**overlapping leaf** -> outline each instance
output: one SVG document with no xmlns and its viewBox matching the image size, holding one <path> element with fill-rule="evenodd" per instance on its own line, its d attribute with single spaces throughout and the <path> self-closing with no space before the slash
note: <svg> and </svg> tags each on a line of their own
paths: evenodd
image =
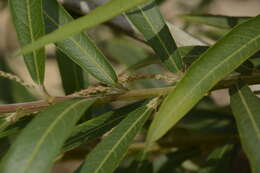
<svg viewBox="0 0 260 173">
<path fill-rule="evenodd" d="M 74 99 L 55 104 L 48 108 L 35 117 L 32 122 L 30 122 L 18 137 L 6 155 L 3 159 L 0 165 L 0 172 L 9 173 L 36 173 L 45 173 L 49 171 L 54 159 L 58 153 L 61 148 L 64 141 L 70 134 L 74 126 L 78 120 L 84 112 L 94 101 L 94 99 L 90 100 Z"/>
<path fill-rule="evenodd" d="M 128 147 L 133 139 L 137 133 L 141 128 L 145 122 L 149 115 L 152 110 L 150 106 L 142 106 L 128 114 L 126 118 L 105 138 L 103 140 L 100 144 L 99 143 L 93 151 L 89 154 L 78 172 L 81 173 L 91 172 L 92 173 L 112 173 L 116 168 L 126 152 Z"/>
<path fill-rule="evenodd" d="M 128 114 L 130 112 L 138 107 L 142 105 L 141 101 L 133 104 L 126 106 L 114 111 L 110 111 L 90 120 L 80 124 L 74 129 L 71 135 L 64 145 L 63 150 L 69 150 L 73 148 L 77 147 L 94 139 L 100 136 L 111 129 L 124 119 Z"/>
<path fill-rule="evenodd" d="M 69 23 L 65 24 L 61 27 L 54 31 L 37 40 L 34 44 L 30 44 L 24 47 L 18 54 L 26 54 L 31 52 L 36 49 L 40 48 L 49 43 L 52 43 L 63 40 L 68 37 L 76 34 L 79 33 L 85 29 L 95 26 L 108 20 L 120 14 L 121 13 L 138 5 L 148 1 L 148 0 L 112 0 L 97 8 L 87 15 L 80 18 Z"/>
<path fill-rule="evenodd" d="M 239 24 L 246 21 L 252 17 L 233 17 L 229 16 L 215 15 L 182 15 L 181 18 L 187 21 L 195 23 L 204 24 L 211 26 L 217 27 L 219 28 L 230 29 Z"/>
<path fill-rule="evenodd" d="M 247 85 L 246 85 L 241 82 L 239 83 L 238 83 L 232 88 L 230 92 L 231 98 L 231 105 L 232 111 L 235 117 L 237 126 L 238 128 L 239 134 L 243 148 L 250 162 L 251 168 L 253 172 L 253 173 L 257 173 L 260 172 L 260 167 L 259 163 L 260 155 L 259 147 L 260 143 L 260 121 L 259 117 L 260 111 L 260 99 L 254 95 L 254 94 Z"/>
<path fill-rule="evenodd" d="M 57 51 L 56 54 L 56 58 L 58 63 L 60 74 L 62 81 L 63 87 L 65 94 L 70 94 L 76 91 L 78 91 L 84 89 L 84 81 L 83 70 L 75 63 L 71 60 L 64 54 L 60 51 Z"/>
<path fill-rule="evenodd" d="M 18 39 L 22 47 L 23 46 L 32 43 L 40 37 L 44 35 L 44 23 L 42 14 L 42 0 L 10 0 L 9 3 L 13 21 L 18 37 Z M 32 78 L 36 83 L 41 84 L 43 83 L 45 70 L 45 58 L 44 49 L 38 49 L 40 50 L 35 50 L 31 53 L 24 56 L 24 60 L 26 64 Z"/>
<path fill-rule="evenodd" d="M 202 98 L 214 85 L 244 62 L 252 55 L 260 49 L 260 16 L 258 16 L 236 27 L 213 46 L 206 51 L 200 58 L 193 63 L 186 73 L 181 81 L 177 85 L 174 91 L 173 91 L 167 96 L 153 121 L 148 133 L 148 143 L 151 143 L 160 138 L 184 116 Z"/>
<path fill-rule="evenodd" d="M 117 77 L 112 67 L 109 63 L 106 58 L 102 53 L 95 45 L 86 34 L 82 33 L 72 36 L 65 40 L 56 43 L 58 49 L 73 61 L 79 65 L 83 69 L 87 71 L 94 76 L 99 80 L 107 84 L 112 85 L 117 82 Z M 44 14 L 46 21 L 47 32 L 50 32 L 58 28 L 62 25 L 64 25 L 74 20 L 67 12 L 66 12 L 64 8 L 59 5 L 55 0 L 44 0 Z M 73 66 L 73 64 L 70 65 Z M 73 27 L 76 28 L 78 27 Z"/>
<path fill-rule="evenodd" d="M 141 32 L 145 39 L 159 57 L 163 63 L 171 72 L 182 71 L 182 60 L 180 56 L 175 42 L 171 35 L 169 29 L 159 11 L 154 0 L 142 6 L 136 8 L 127 12 L 126 14 L 129 19 L 134 26 Z"/>
</svg>

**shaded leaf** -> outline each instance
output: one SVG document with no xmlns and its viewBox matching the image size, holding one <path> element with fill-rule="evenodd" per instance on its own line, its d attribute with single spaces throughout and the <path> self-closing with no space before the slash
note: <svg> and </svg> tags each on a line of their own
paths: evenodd
<svg viewBox="0 0 260 173">
<path fill-rule="evenodd" d="M 222 79 L 245 61 L 252 55 L 260 49 L 260 16 L 258 16 L 236 27 L 224 37 L 218 41 L 215 45 L 208 49 L 205 53 L 200 56 L 200 58 L 193 63 L 185 74 L 181 81 L 177 84 L 175 89 L 166 97 L 152 123 L 148 133 L 148 143 L 152 143 L 161 137 L 172 127 L 189 111 L 196 105 L 201 98 Z"/>
<path fill-rule="evenodd" d="M 134 26 L 142 33 L 145 39 L 159 57 L 167 69 L 173 72 L 182 71 L 182 60 L 180 56 L 175 42 L 171 35 L 170 31 L 163 18 L 154 0 L 142 6 L 136 8 L 127 12 L 126 14 L 129 19 Z"/>
<path fill-rule="evenodd" d="M 260 172 L 260 167 L 259 163 L 260 155 L 259 149 L 260 141 L 260 121 L 259 117 L 260 109 L 260 102 L 259 98 L 255 96 L 248 86 L 240 82 L 235 85 L 230 91 L 231 99 L 230 98 L 232 111 L 235 117 L 237 126 L 238 127 L 239 135 L 241 140 L 242 146 L 250 162 L 251 168 L 254 173 L 256 173 Z"/>
<path fill-rule="evenodd" d="M 79 33 L 85 29 L 87 29 L 97 25 L 106 21 L 114 17 L 123 12 L 136 6 L 140 4 L 149 1 L 147 0 L 112 0 L 97 8 L 87 15 L 80 18 L 64 25 L 56 30 L 42 37 L 32 44 L 30 44 L 24 47 L 18 54 L 26 54 L 32 52 L 32 51 L 42 47 L 47 44 L 63 40 L 68 37 L 73 35 Z"/>
<path fill-rule="evenodd" d="M 205 24 L 211 26 L 217 27 L 219 28 L 230 29 L 239 24 L 246 21 L 252 17 L 233 17 L 229 16 L 215 15 L 182 15 L 181 18 L 189 22 L 197 23 L 201 24 Z"/>
<path fill-rule="evenodd" d="M 56 43 L 57 48 L 68 57 L 82 68 L 91 74 L 99 80 L 107 84 L 112 85 L 117 82 L 117 78 L 116 74 L 104 55 L 102 53 L 95 45 L 86 34 L 82 33 L 72 36 L 65 40 Z M 58 4 L 57 1 L 51 0 L 44 0 L 44 14 L 46 22 L 47 32 L 50 32 L 58 28 L 62 25 L 65 25 L 74 20 L 65 10 L 65 9 Z M 78 27 L 73 27 L 76 28 Z"/>
<path fill-rule="evenodd" d="M 135 109 L 141 105 L 141 101 L 136 103 L 132 104 L 113 111 L 110 111 L 87 121 L 78 125 L 73 131 L 71 135 L 68 139 L 64 145 L 63 150 L 69 150 L 73 148 L 77 147 L 100 136 L 111 129 L 124 119 L 128 114 L 131 110 Z"/>
<path fill-rule="evenodd" d="M 234 146 L 233 144 L 228 144 L 223 146 L 215 148 L 211 153 L 210 153 L 207 159 L 206 166 L 199 171 L 199 173 L 228 173 L 232 172 L 231 169 Z"/>
<path fill-rule="evenodd" d="M 60 74 L 62 81 L 62 85 L 66 95 L 74 92 L 79 91 L 85 88 L 84 83 L 83 72 L 81 68 L 75 63 L 71 60 L 64 54 L 60 51 L 57 51 L 56 54 L 56 58 L 58 63 Z"/>
<path fill-rule="evenodd" d="M 123 157 L 133 139 L 141 128 L 147 119 L 151 111 L 151 108 L 147 106 L 143 106 L 130 112 L 124 120 L 107 136 L 103 139 L 87 157 L 83 164 L 78 172 L 83 173 L 85 172 L 98 173 L 102 172 L 107 173 L 112 173 L 116 168 Z"/>
<path fill-rule="evenodd" d="M 187 160 L 199 154 L 200 152 L 195 148 L 186 148 L 184 149 L 179 149 L 179 150 L 175 152 L 169 153 L 166 155 L 166 159 L 164 163 L 160 166 L 156 172 L 157 173 L 175 173 L 179 172 L 177 170 L 185 160 Z"/>
<path fill-rule="evenodd" d="M 58 153 L 61 148 L 63 143 L 68 136 L 71 132 L 73 127 L 84 112 L 95 100 L 81 99 L 73 99 L 58 103 L 48 108 L 44 111 L 40 113 L 30 122 L 18 137 L 4 158 L 0 165 L 0 172 L 11 173 L 15 172 L 18 173 L 45 173 L 50 171 L 51 166 L 55 157 Z"/>
<path fill-rule="evenodd" d="M 17 33 L 18 39 L 21 45 L 24 46 L 33 42 L 40 37 L 44 35 L 44 23 L 42 14 L 42 0 L 10 0 L 9 3 L 10 8 L 14 25 Z M 41 84 L 43 83 L 45 70 L 45 58 L 44 49 L 38 49 L 40 50 L 35 50 L 31 53 L 24 56 L 24 60 L 26 64 L 32 78 L 36 83 Z"/>
</svg>

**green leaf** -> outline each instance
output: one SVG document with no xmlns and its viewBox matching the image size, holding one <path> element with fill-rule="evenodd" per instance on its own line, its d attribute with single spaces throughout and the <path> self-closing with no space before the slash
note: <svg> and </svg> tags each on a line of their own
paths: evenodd
<svg viewBox="0 0 260 173">
<path fill-rule="evenodd" d="M 18 39 L 21 45 L 24 46 L 33 42 L 40 37 L 44 35 L 44 23 L 42 14 L 42 0 L 9 0 L 9 4 L 11 12 L 14 25 L 17 33 Z M 44 80 L 45 66 L 45 56 L 44 49 L 38 49 L 40 50 L 35 50 L 23 57 L 31 76 L 34 81 L 39 84 L 42 84 Z"/>
<path fill-rule="evenodd" d="M 127 114 L 141 105 L 141 104 L 142 103 L 138 102 L 121 108 L 117 110 L 107 112 L 97 117 L 80 124 L 74 129 L 71 135 L 64 145 L 63 150 L 69 150 L 73 148 L 77 147 L 90 141 L 100 136 L 111 129 L 124 119 L 127 115 Z"/>
<path fill-rule="evenodd" d="M 92 152 L 88 154 L 87 158 L 84 162 L 80 169 L 79 173 L 91 172 L 92 173 L 112 173 L 116 168 L 123 157 L 133 139 L 144 124 L 148 117 L 151 111 L 151 107 L 145 105 L 129 113 L 125 119 L 106 137 L 98 144 Z"/>
<path fill-rule="evenodd" d="M 253 172 L 253 173 L 257 173 L 260 172 L 260 167 L 259 163 L 260 155 L 259 149 L 260 141 L 260 121 L 259 117 L 260 109 L 260 102 L 259 98 L 255 96 L 248 86 L 240 82 L 235 85 L 230 91 L 231 99 L 230 98 L 232 111 L 236 120 L 237 128 L 238 126 L 239 135 L 241 140 L 242 146 L 250 162 L 251 168 Z"/>
<path fill-rule="evenodd" d="M 175 42 L 171 35 L 170 31 L 163 18 L 154 0 L 142 6 L 136 8 L 127 12 L 126 14 L 129 19 L 134 26 L 142 33 L 145 39 L 159 57 L 163 63 L 171 72 L 175 72 L 182 71 L 183 63 L 182 65 L 182 60 L 180 56 Z"/>
<path fill-rule="evenodd" d="M 87 29 L 109 20 L 123 12 L 136 6 L 140 4 L 149 1 L 147 0 L 130 0 L 132 1 L 126 0 L 110 0 L 110 1 L 99 7 L 98 7 L 87 15 L 80 18 L 69 23 L 65 24 L 54 31 L 42 37 L 36 41 L 32 44 L 30 44 L 22 48 L 22 50 L 17 54 L 27 54 L 39 48 L 40 48 L 49 43 L 52 43 L 63 40 L 68 37 L 73 35 L 79 33 L 85 29 Z"/>
<path fill-rule="evenodd" d="M 189 22 L 197 23 L 202 24 L 203 24 L 220 28 L 229 29 L 230 29 L 239 24 L 246 21 L 252 17 L 233 17 L 229 16 L 215 15 L 181 15 L 180 17 L 185 20 Z"/>
<path fill-rule="evenodd" d="M 84 89 L 84 78 L 82 69 L 75 63 L 71 60 L 64 54 L 62 52 L 58 50 L 56 53 L 56 58 L 58 63 L 60 74 L 62 81 L 63 87 L 66 95 Z"/>
<path fill-rule="evenodd" d="M 86 34 L 82 33 L 72 36 L 65 40 L 56 43 L 57 48 L 73 61 L 77 64 L 83 69 L 91 74 L 99 80 L 107 84 L 112 85 L 117 82 L 117 78 L 116 74 L 104 55 L 102 53 L 95 45 Z M 65 9 L 58 4 L 56 0 L 44 0 L 44 12 L 46 23 L 47 31 L 50 32 L 58 28 L 61 28 L 60 25 L 65 25 L 74 19 L 67 13 Z"/>
<path fill-rule="evenodd" d="M 234 146 L 233 144 L 228 144 L 223 146 L 215 148 L 211 153 L 210 153 L 207 159 L 206 166 L 199 171 L 199 173 L 228 173 L 232 172 L 231 169 Z"/>
<path fill-rule="evenodd" d="M 61 148 L 64 141 L 70 134 L 74 126 L 84 112 L 95 100 L 93 99 L 90 100 L 86 99 L 74 99 L 58 103 L 48 108 L 35 117 L 26 127 L 21 133 L 16 140 L 4 158 L 0 165 L 0 172 L 11 173 L 36 173 L 44 173 L 49 172 L 55 158 Z"/>
<path fill-rule="evenodd" d="M 260 49 L 260 16 L 258 16 L 236 27 L 224 37 L 218 41 L 215 45 L 210 48 L 195 61 L 190 67 L 180 82 L 176 86 L 176 87 L 166 98 L 163 102 L 152 123 L 148 133 L 148 143 L 152 143 L 161 137 L 172 127 L 189 111 L 196 105 L 201 98 L 222 79 L 249 58 L 253 54 Z"/>
</svg>

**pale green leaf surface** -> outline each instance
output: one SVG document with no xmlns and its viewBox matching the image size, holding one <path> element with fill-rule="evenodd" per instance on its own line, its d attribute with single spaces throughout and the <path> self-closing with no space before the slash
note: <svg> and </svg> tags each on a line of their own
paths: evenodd
<svg viewBox="0 0 260 173">
<path fill-rule="evenodd" d="M 67 39 L 60 41 L 56 43 L 57 48 L 66 55 L 83 69 L 91 74 L 99 80 L 104 83 L 111 85 L 115 84 L 117 81 L 117 77 L 115 72 L 110 64 L 106 58 L 102 53 L 95 45 L 86 34 L 82 33 L 72 36 Z M 58 28 L 62 25 L 65 25 L 74 19 L 66 12 L 64 8 L 59 5 L 56 0 L 44 0 L 44 14 L 46 22 L 46 26 L 48 33 Z"/>
<path fill-rule="evenodd" d="M 152 1 L 127 12 L 126 15 L 130 21 L 139 32 L 143 35 L 145 39 L 159 57 L 167 69 L 173 72 L 182 71 L 183 64 L 175 42 L 170 32 L 168 27 L 165 22 L 155 2 L 152 0 Z"/>
<path fill-rule="evenodd" d="M 93 99 L 90 100 L 86 99 L 74 99 L 58 103 L 48 108 L 42 112 L 37 115 L 26 127 L 21 133 L 13 144 L 8 152 L 3 159 L 0 165 L 0 172 L 9 173 L 45 173 L 49 171 L 54 160 L 56 156 L 61 148 L 63 143 L 70 134 L 73 128 L 78 120 L 84 112 L 95 100 Z"/>
<path fill-rule="evenodd" d="M 260 111 L 260 99 L 254 95 L 254 94 L 247 85 L 241 83 L 237 83 L 230 91 L 231 99 L 230 98 L 232 111 L 236 120 L 236 123 L 238 128 L 239 134 L 241 140 L 242 146 L 250 162 L 251 168 L 253 172 L 253 173 L 257 173 L 260 172 L 260 167 L 259 163 L 260 157 L 260 153 L 259 149 L 260 143 L 260 117 L 259 119 Z"/>
<path fill-rule="evenodd" d="M 9 5 L 11 12 L 14 25 L 17 33 L 18 39 L 21 45 L 24 46 L 33 42 L 40 37 L 44 35 L 44 23 L 42 14 L 42 0 L 9 0 Z M 38 49 L 40 50 L 35 50 L 31 53 L 24 56 L 24 60 L 27 66 L 29 72 L 33 80 L 37 83 L 42 84 L 44 80 L 45 66 L 45 56 L 44 49 Z"/>
<path fill-rule="evenodd" d="M 68 37 L 76 34 L 79 33 L 85 29 L 87 29 L 109 20 L 123 12 L 136 6 L 142 3 L 144 3 L 148 1 L 149 0 L 130 0 L 132 1 L 126 0 L 110 0 L 110 1 L 99 7 L 98 7 L 87 15 L 80 18 L 64 25 L 56 30 L 40 38 L 32 44 L 30 44 L 22 48 L 22 50 L 17 54 L 27 54 L 33 51 L 34 50 L 38 49 L 49 43 L 52 43 L 63 40 Z"/>
<path fill-rule="evenodd" d="M 185 31 L 182 29 L 181 29 L 169 22 L 166 22 L 169 29 L 173 37 L 176 42 L 177 46 L 194 46 L 198 45 L 203 46 L 209 45 L 209 44 L 202 40 L 194 36 L 186 31 Z"/>
<path fill-rule="evenodd" d="M 120 123 L 110 134 L 103 139 L 87 157 L 80 169 L 79 173 L 112 173 L 116 168 L 120 162 L 124 155 L 127 149 L 131 142 L 143 125 L 147 119 L 152 109 L 147 106 L 143 106 L 134 110 L 128 114 L 126 118 L 122 121 Z"/>
<path fill-rule="evenodd" d="M 152 143 L 161 137 L 183 117 L 197 102 L 218 82 L 235 69 L 245 61 L 252 55 L 260 49 L 260 16 L 258 16 L 236 27 L 203 54 L 192 64 L 182 79 L 177 85 L 174 91 L 169 94 L 163 102 L 152 123 L 148 133 L 148 143 Z"/>
<path fill-rule="evenodd" d="M 220 28 L 229 29 L 230 29 L 239 24 L 246 21 L 252 17 L 233 17 L 229 16 L 215 15 L 182 15 L 181 18 L 189 22 L 197 23 L 202 24 L 203 24 Z"/>
</svg>

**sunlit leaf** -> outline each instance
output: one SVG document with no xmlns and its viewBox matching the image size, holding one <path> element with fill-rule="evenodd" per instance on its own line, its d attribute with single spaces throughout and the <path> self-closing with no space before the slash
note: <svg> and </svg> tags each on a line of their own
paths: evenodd
<svg viewBox="0 0 260 173">
<path fill-rule="evenodd" d="M 177 84 L 176 88 L 166 97 L 153 121 L 148 133 L 148 143 L 152 143 L 161 137 L 183 117 L 188 111 L 192 109 L 204 95 L 222 79 L 245 61 L 252 55 L 260 49 L 260 16 L 258 16 L 236 27 L 213 46 L 200 56 L 200 58 L 193 63 L 185 74 L 181 81 Z"/>
</svg>

